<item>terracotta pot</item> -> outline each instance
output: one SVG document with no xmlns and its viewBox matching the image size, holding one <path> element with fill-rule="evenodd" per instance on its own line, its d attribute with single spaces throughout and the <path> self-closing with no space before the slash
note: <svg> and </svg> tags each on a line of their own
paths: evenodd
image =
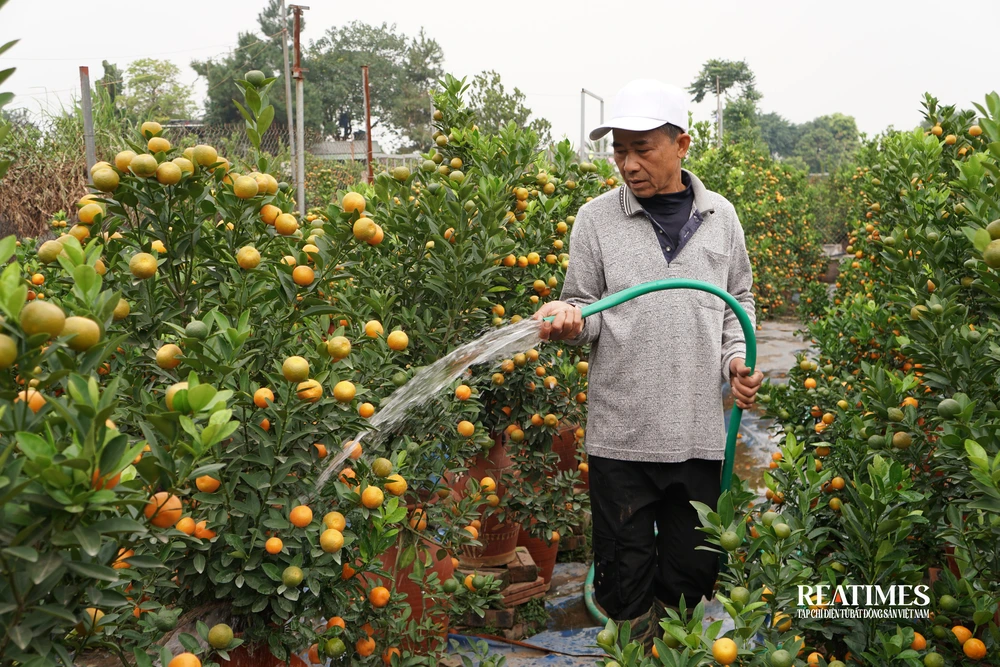
<svg viewBox="0 0 1000 667">
<path fill-rule="evenodd" d="M 940 578 L 941 568 L 935 567 L 928 567 L 928 575 L 930 584 L 932 585 Z"/>
<path fill-rule="evenodd" d="M 285 665 L 286 663 L 274 657 L 267 646 L 255 646 L 246 643 L 229 652 L 230 661 L 219 660 L 221 667 L 277 667 Z M 298 656 L 293 654 L 290 658 L 289 664 L 293 667 L 308 667 L 306 662 Z"/>
<path fill-rule="evenodd" d="M 576 427 L 572 425 L 561 425 L 559 429 L 552 439 L 552 445 L 553 451 L 559 455 L 559 461 L 557 465 L 559 471 L 569 472 L 576 469 L 579 463 L 576 458 L 577 450 L 577 444 L 575 436 L 575 431 Z"/>
<path fill-rule="evenodd" d="M 518 535 L 517 546 L 524 546 L 528 551 L 536 565 L 538 566 L 540 574 L 547 584 L 551 581 L 552 576 L 558 552 L 559 542 L 555 541 L 550 544 L 541 539 L 532 537 L 528 532 L 521 530 Z"/>
<path fill-rule="evenodd" d="M 479 540 L 483 546 L 464 546 L 458 556 L 462 564 L 470 568 L 502 566 L 514 560 L 518 537 L 519 525 L 510 521 L 501 522 L 493 515 L 481 519 L 482 525 L 479 531 Z M 470 479 L 480 480 L 488 476 L 494 479 L 497 483 L 496 495 L 502 498 L 507 490 L 501 482 L 504 473 L 512 467 L 513 463 L 507 453 L 504 435 L 500 433 L 492 434 L 495 444 L 487 453 L 477 456 L 470 462 L 467 472 L 455 477 L 452 483 L 453 495 L 456 499 L 463 497 L 466 485 Z"/>
<path fill-rule="evenodd" d="M 955 551 L 953 546 L 947 545 L 945 549 L 947 566 L 957 579 L 962 576 L 954 556 Z"/>
<path fill-rule="evenodd" d="M 559 462 L 557 466 L 559 471 L 568 472 L 578 469 L 579 463 L 577 459 L 578 445 L 575 433 L 578 426 L 564 423 L 553 437 L 552 443 L 553 451 L 559 455 Z M 581 471 L 582 484 L 577 484 L 576 488 L 589 489 L 589 473 Z"/>
<path fill-rule="evenodd" d="M 406 596 L 406 603 L 411 607 L 411 619 L 420 624 L 424 616 L 424 603 L 422 587 L 411 580 L 409 576 L 414 568 L 411 564 L 395 573 L 394 581 L 395 591 Z M 437 554 L 441 547 L 424 540 L 418 547 L 418 558 L 425 558 L 426 551 L 430 551 L 432 558 L 432 567 L 425 572 L 425 579 L 432 571 L 438 574 L 438 580 L 442 582 L 452 577 L 454 573 L 454 569 L 451 557 L 446 554 L 443 559 L 438 559 Z M 384 569 L 391 572 L 396 562 L 398 547 L 394 545 L 379 557 Z M 442 642 L 446 641 L 448 630 L 448 619 L 447 614 L 437 614 L 432 619 L 444 628 L 441 637 Z M 421 654 L 426 654 L 430 652 L 429 641 L 416 646 L 407 646 L 407 648 Z"/>
</svg>

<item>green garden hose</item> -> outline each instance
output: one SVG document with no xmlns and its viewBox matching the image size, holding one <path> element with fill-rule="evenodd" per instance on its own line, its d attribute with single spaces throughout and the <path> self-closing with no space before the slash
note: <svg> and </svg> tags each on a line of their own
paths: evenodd
<svg viewBox="0 0 1000 667">
<path fill-rule="evenodd" d="M 664 279 L 644 283 L 621 291 L 582 307 L 581 312 L 584 318 L 635 298 L 650 292 L 671 289 L 695 289 L 711 293 L 722 299 L 736 314 L 741 326 L 746 344 L 746 353 L 745 364 L 754 372 L 756 361 L 756 338 L 753 324 L 746 312 L 735 298 L 726 291 L 713 284 L 693 279 Z M 721 490 L 726 492 L 730 488 L 735 458 L 737 436 L 743 411 L 738 405 L 734 405 L 729 423 L 721 481 Z M 589 570 L 584 587 L 585 604 L 592 618 L 601 625 L 607 624 L 608 619 L 596 606 L 594 599 L 594 587 L 595 569 L 593 563 Z M 555 316 L 551 316 L 544 319 L 551 322 Z"/>
</svg>

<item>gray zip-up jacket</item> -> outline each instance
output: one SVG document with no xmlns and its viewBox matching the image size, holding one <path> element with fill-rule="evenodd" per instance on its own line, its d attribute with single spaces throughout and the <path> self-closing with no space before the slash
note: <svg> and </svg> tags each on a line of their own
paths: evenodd
<svg viewBox="0 0 1000 667">
<path fill-rule="evenodd" d="M 586 318 L 581 335 L 565 342 L 574 345 L 591 344 L 586 439 L 587 454 L 614 459 L 647 462 L 677 462 L 695 458 L 722 461 L 726 445 L 721 385 L 729 382 L 729 364 L 733 358 L 745 358 L 746 346 L 738 318 L 719 297 L 703 291 L 674 289 L 650 293 Z M 667 263 L 650 220 L 626 185 L 596 198 L 580 209 L 571 230 L 570 259 L 560 300 L 582 306 L 640 283 L 669 278 L 689 278 L 714 283 L 734 296 L 756 325 L 752 270 L 745 244 L 744 233 L 732 203 L 708 189 L 689 171 L 696 208 L 703 221 L 674 259 Z"/>
</svg>

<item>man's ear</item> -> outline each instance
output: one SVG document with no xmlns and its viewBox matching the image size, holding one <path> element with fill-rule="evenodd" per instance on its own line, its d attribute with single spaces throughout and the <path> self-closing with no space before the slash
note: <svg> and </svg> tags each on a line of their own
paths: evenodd
<svg viewBox="0 0 1000 667">
<path fill-rule="evenodd" d="M 676 141 L 678 152 L 678 157 L 683 159 L 688 153 L 692 140 L 691 135 L 684 133 L 679 135 Z"/>
</svg>

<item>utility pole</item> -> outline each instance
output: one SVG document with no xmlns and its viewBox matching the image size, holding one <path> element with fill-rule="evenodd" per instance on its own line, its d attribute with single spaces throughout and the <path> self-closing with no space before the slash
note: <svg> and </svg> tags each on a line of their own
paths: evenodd
<svg viewBox="0 0 1000 667">
<path fill-rule="evenodd" d="M 85 147 L 85 154 L 88 176 L 91 168 L 96 162 L 96 155 L 92 109 L 91 91 L 89 77 L 89 68 L 85 66 L 79 67 L 81 83 L 81 104 L 83 116 Z"/>
<path fill-rule="evenodd" d="M 300 36 L 302 11 L 310 7 L 298 5 L 290 5 L 294 15 L 294 39 L 295 61 L 293 69 L 293 76 L 296 82 L 297 146 L 298 175 L 297 180 L 297 201 L 300 214 L 305 215 L 306 207 L 304 183 L 305 177 L 304 152 L 304 79 L 303 74 L 306 70 L 301 67 L 301 59 Z"/>
<path fill-rule="evenodd" d="M 298 183 L 297 167 L 293 112 L 293 105 L 291 87 L 290 64 L 288 46 L 287 13 L 284 0 L 281 0 L 281 13 L 283 28 L 281 33 L 284 67 L 285 98 L 291 163 L 292 181 Z"/>
<path fill-rule="evenodd" d="M 369 77 L 369 67 L 366 65 L 361 67 L 362 71 L 365 105 L 366 133 L 368 174 L 368 182 L 370 185 L 373 181 L 373 155 L 371 131 L 371 117 L 370 100 Z"/>
<path fill-rule="evenodd" d="M 604 102 L 603 98 L 599 98 L 600 102 L 600 124 L 603 125 L 604 121 Z M 606 152 L 606 134 L 604 138 L 600 139 L 599 148 L 602 153 Z"/>
<path fill-rule="evenodd" d="M 716 79 L 717 111 L 717 127 L 718 131 L 717 142 L 717 147 L 721 147 L 723 130 L 723 121 L 719 77 L 717 74 Z"/>
</svg>

